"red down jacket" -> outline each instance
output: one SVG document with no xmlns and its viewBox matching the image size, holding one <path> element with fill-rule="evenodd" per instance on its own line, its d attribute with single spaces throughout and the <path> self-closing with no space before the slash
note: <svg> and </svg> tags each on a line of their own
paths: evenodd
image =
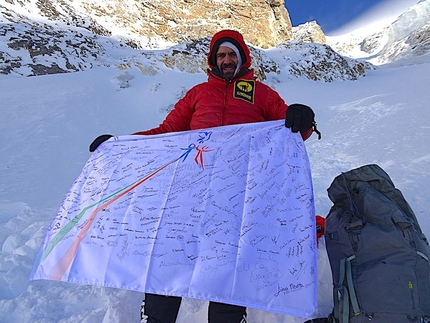
<svg viewBox="0 0 430 323">
<path fill-rule="evenodd" d="M 210 69 L 214 69 L 214 50 L 217 51 L 220 41 L 233 39 L 236 46 L 240 46 L 242 58 L 242 68 L 237 74 L 241 77 L 231 80 L 226 80 L 211 71 L 208 72 L 208 81 L 197 85 L 190 89 L 183 98 L 176 103 L 173 109 L 159 126 L 150 130 L 134 133 L 140 135 L 147 135 L 200 129 L 228 125 L 284 119 L 288 107 L 278 93 L 259 81 L 255 80 L 253 70 L 248 70 L 251 60 L 248 48 L 244 42 L 241 34 L 231 30 L 225 30 L 218 33 L 212 38 L 208 61 Z M 313 133 L 311 129 L 301 136 L 306 139 Z"/>
</svg>

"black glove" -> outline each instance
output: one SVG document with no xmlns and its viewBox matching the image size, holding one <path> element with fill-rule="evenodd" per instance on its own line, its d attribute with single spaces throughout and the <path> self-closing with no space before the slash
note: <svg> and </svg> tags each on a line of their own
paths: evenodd
<svg viewBox="0 0 430 323">
<path fill-rule="evenodd" d="M 90 144 L 89 149 L 90 152 L 94 152 L 100 144 L 101 144 L 105 141 L 109 139 L 114 136 L 108 134 L 104 134 L 99 136 Z"/>
<path fill-rule="evenodd" d="M 292 132 L 296 133 L 299 132 L 303 133 L 311 129 L 317 133 L 320 140 L 321 134 L 316 128 L 315 115 L 312 109 L 308 106 L 300 104 L 293 104 L 288 107 L 286 114 L 285 125 L 287 128 L 291 128 Z"/>
</svg>

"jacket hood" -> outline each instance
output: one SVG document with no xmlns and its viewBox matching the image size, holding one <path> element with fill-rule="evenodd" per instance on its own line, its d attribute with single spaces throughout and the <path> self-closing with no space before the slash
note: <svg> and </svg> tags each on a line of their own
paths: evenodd
<svg viewBox="0 0 430 323">
<path fill-rule="evenodd" d="M 238 49 L 240 53 L 242 61 L 242 67 L 250 68 L 251 62 L 251 58 L 249 49 L 245 43 L 242 34 L 236 31 L 232 30 L 222 30 L 214 35 L 211 40 L 210 45 L 210 50 L 207 57 L 209 66 L 212 70 L 216 65 L 216 54 L 221 43 L 228 41 L 235 45 Z"/>
</svg>

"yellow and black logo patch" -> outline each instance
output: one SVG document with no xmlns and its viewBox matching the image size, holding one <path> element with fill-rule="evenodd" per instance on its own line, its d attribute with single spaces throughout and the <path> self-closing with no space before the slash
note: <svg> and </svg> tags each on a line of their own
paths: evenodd
<svg viewBox="0 0 430 323">
<path fill-rule="evenodd" d="M 252 104 L 254 104 L 255 87 L 255 81 L 251 80 L 239 80 L 235 82 L 234 91 L 234 98 L 241 99 L 248 102 Z"/>
</svg>

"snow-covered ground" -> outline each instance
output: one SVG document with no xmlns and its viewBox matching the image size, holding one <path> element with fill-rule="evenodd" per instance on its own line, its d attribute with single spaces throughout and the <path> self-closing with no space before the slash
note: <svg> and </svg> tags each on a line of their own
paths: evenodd
<svg viewBox="0 0 430 323">
<path fill-rule="evenodd" d="M 142 294 L 137 292 L 48 281 L 28 281 L 28 277 L 41 241 L 65 194 L 89 157 L 88 146 L 95 137 L 103 133 L 122 135 L 156 126 L 163 120 L 169 108 L 192 86 L 207 79 L 205 74 L 188 74 L 168 69 L 153 76 L 144 76 L 138 68 L 125 70 L 98 68 L 84 72 L 26 78 L 0 75 L 0 132 L 3 139 L 0 154 L 0 322 L 89 323 L 139 322 L 139 313 Z M 326 217 L 331 206 L 326 190 L 339 173 L 370 163 L 379 164 L 390 176 L 412 207 L 426 235 L 430 238 L 430 200 L 428 196 L 430 177 L 430 106 L 430 56 L 423 57 L 381 66 L 357 81 L 315 82 L 304 79 L 293 79 L 285 74 L 269 74 L 266 83 L 278 91 L 287 103 L 303 103 L 311 106 L 315 111 L 319 129 L 323 137 L 319 142 L 314 134 L 306 143 L 312 169 L 316 212 Z M 319 292 L 316 317 L 327 315 L 332 308 L 331 275 L 323 240 L 318 249 Z M 177 323 L 205 323 L 206 301 L 185 299 Z M 248 323 L 303 322 L 302 318 L 248 309 Z M 280 52 L 267 50 L 267 54 L 276 60 Z"/>
</svg>

